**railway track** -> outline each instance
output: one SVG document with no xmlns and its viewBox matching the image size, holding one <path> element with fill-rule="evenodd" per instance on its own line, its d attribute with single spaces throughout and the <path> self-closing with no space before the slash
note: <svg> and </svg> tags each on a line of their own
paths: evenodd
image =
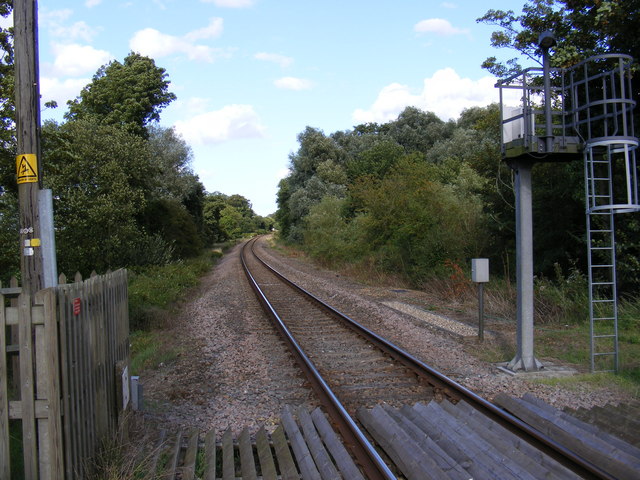
<svg viewBox="0 0 640 480">
<path fill-rule="evenodd" d="M 533 450 L 529 454 L 546 458 L 567 475 L 559 478 L 617 478 L 501 408 L 481 398 L 347 317 L 286 278 L 258 257 L 253 249 L 256 238 L 244 244 L 241 257 L 245 272 L 264 309 L 271 318 L 290 348 L 337 428 L 367 477 L 373 479 L 395 479 L 398 472 L 394 463 L 406 461 L 412 464 L 419 460 L 404 457 L 401 446 L 397 458 L 389 458 L 379 449 L 380 439 L 378 435 L 378 449 L 373 445 L 371 432 L 378 427 L 380 436 L 391 435 L 379 425 L 380 419 L 394 418 L 400 423 L 404 421 L 399 412 L 416 403 L 420 405 L 444 401 L 448 405 L 465 405 L 499 431 L 514 438 L 516 443 L 524 440 Z M 357 411 L 359 419 L 367 419 L 370 431 L 365 434 L 354 418 Z M 461 409 L 467 417 L 471 415 L 467 410 Z M 409 418 L 412 412 L 405 412 Z"/>
</svg>

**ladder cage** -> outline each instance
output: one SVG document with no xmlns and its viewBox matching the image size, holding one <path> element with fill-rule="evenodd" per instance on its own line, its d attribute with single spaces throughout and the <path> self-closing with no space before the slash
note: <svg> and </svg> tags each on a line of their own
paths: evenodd
<svg viewBox="0 0 640 480">
<path fill-rule="evenodd" d="M 590 336 L 590 367 L 592 372 L 617 372 L 619 368 L 617 272 L 616 265 L 615 214 L 637 212 L 640 208 L 636 154 L 639 140 L 635 137 L 633 112 L 635 105 L 631 83 L 631 72 L 632 58 L 625 55 L 606 54 L 590 58 L 573 67 L 569 72 L 570 106 L 575 132 L 584 143 L 585 195 L 588 253 Z"/>
<path fill-rule="evenodd" d="M 584 159 L 585 197 L 588 255 L 591 371 L 617 371 L 619 363 L 618 338 L 618 302 L 614 221 L 615 214 L 640 211 L 640 201 L 636 155 L 639 142 L 635 135 L 633 111 L 636 105 L 632 87 L 633 57 L 621 54 L 605 54 L 591 57 L 568 69 L 549 69 L 549 98 L 545 99 L 544 68 L 529 68 L 496 83 L 500 95 L 502 150 L 504 160 L 511 164 L 521 160 L 532 162 Z M 551 126 L 546 125 L 546 102 L 550 105 Z"/>
<path fill-rule="evenodd" d="M 637 139 L 634 135 L 634 126 L 633 111 L 636 105 L 633 97 L 631 68 L 633 59 L 628 55 L 607 54 L 591 57 L 576 65 L 569 70 L 569 79 L 571 94 L 571 104 L 570 108 L 574 118 L 572 122 L 576 132 L 585 143 L 598 143 L 615 138 L 619 141 L 624 140 L 637 144 Z"/>
</svg>

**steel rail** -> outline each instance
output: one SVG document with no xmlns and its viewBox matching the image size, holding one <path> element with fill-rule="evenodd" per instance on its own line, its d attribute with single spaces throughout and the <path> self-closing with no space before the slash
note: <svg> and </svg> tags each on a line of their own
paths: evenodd
<svg viewBox="0 0 640 480">
<path fill-rule="evenodd" d="M 395 476 L 357 425 L 315 367 L 313 363 L 304 352 L 269 301 L 248 268 L 245 258 L 245 249 L 250 242 L 253 246 L 254 240 L 246 242 L 242 249 L 241 261 L 246 275 L 265 312 L 271 317 L 280 333 L 286 341 L 297 360 L 329 414 L 332 419 L 336 423 L 345 443 L 351 450 L 367 477 L 372 480 L 396 480 Z"/>
<path fill-rule="evenodd" d="M 337 310 L 286 277 L 259 257 L 253 249 L 258 236 L 243 245 L 242 262 L 246 273 L 263 304 L 268 306 L 270 316 L 275 316 L 278 328 L 296 350 L 294 353 L 302 358 L 309 368 L 319 379 L 318 385 L 326 385 L 320 374 L 302 350 L 277 314 L 273 309 L 248 270 L 243 257 L 245 249 L 250 243 L 252 252 L 258 261 L 284 282 L 310 299 L 320 307 L 332 313 L 349 327 L 373 343 L 433 386 L 435 390 L 439 390 L 454 401 L 463 400 L 482 413 L 574 472 L 584 478 L 614 480 L 616 479 L 596 465 L 555 441 L 543 433 L 446 376 L 367 328 Z M 341 415 L 346 415 L 351 423 L 355 424 L 328 386 L 330 394 L 340 406 Z"/>
</svg>

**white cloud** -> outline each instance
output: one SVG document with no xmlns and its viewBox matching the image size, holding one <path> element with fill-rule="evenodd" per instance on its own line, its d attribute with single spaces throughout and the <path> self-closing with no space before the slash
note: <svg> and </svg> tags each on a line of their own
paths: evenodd
<svg viewBox="0 0 640 480">
<path fill-rule="evenodd" d="M 84 3 L 87 8 L 91 8 L 98 5 L 102 3 L 102 0 L 88 0 Z"/>
<path fill-rule="evenodd" d="M 458 7 L 458 5 L 454 3 L 448 2 L 444 2 L 440 5 L 444 8 L 453 9 L 457 9 Z"/>
<path fill-rule="evenodd" d="M 302 90 L 307 90 L 312 88 L 312 82 L 308 80 L 294 77 L 282 77 L 274 82 L 275 86 L 282 89 L 293 90 L 299 91 Z"/>
<path fill-rule="evenodd" d="M 293 62 L 293 58 L 278 54 L 273 53 L 259 52 L 254 55 L 254 58 L 259 60 L 271 62 L 275 63 L 279 65 L 284 68 L 290 66 Z"/>
<path fill-rule="evenodd" d="M 76 98 L 84 87 L 91 82 L 91 78 L 79 78 L 69 79 L 62 81 L 57 78 L 41 77 L 40 82 L 40 91 L 42 98 L 42 103 L 53 100 L 58 103 L 58 109 L 65 110 L 66 102 Z"/>
<path fill-rule="evenodd" d="M 198 40 L 211 38 L 215 38 L 219 37 L 222 33 L 223 29 L 223 19 L 218 17 L 210 18 L 210 22 L 208 26 L 201 29 L 196 30 L 185 35 L 185 39 L 192 42 Z"/>
<path fill-rule="evenodd" d="M 494 86 L 496 81 L 494 77 L 489 76 L 474 80 L 467 78 L 462 78 L 451 68 L 445 68 L 434 73 L 433 77 L 424 79 L 422 91 L 414 94 L 408 86 L 395 83 L 386 86 L 381 90 L 373 104 L 368 110 L 358 109 L 351 115 L 357 123 L 377 122 L 382 123 L 395 119 L 406 106 L 414 106 L 426 111 L 434 112 L 439 117 L 444 120 L 457 119 L 463 109 L 475 106 L 485 106 L 498 101 L 498 94 Z"/>
<path fill-rule="evenodd" d="M 181 108 L 188 112 L 192 115 L 199 114 L 206 112 L 208 107 L 210 103 L 210 98 L 198 97 L 192 97 L 184 101 L 178 99 L 175 106 L 178 108 Z"/>
<path fill-rule="evenodd" d="M 61 22 L 65 21 L 72 16 L 73 12 L 71 9 L 59 9 L 61 10 L 56 10 L 40 12 L 39 11 L 38 18 L 40 26 L 46 25 L 48 26 L 52 24 L 58 24 Z"/>
<path fill-rule="evenodd" d="M 421 33 L 434 33 L 438 35 L 448 36 L 462 34 L 469 34 L 469 31 L 465 29 L 460 29 L 453 26 L 448 20 L 437 18 L 432 18 L 418 22 L 414 27 L 414 31 Z"/>
<path fill-rule="evenodd" d="M 194 41 L 198 39 L 210 38 L 213 36 L 219 36 L 222 31 L 222 19 L 213 18 L 207 27 L 188 33 L 182 37 L 164 34 L 157 30 L 152 28 L 146 28 L 135 33 L 129 43 L 131 49 L 136 52 L 154 58 L 159 58 L 178 53 L 184 54 L 191 60 L 211 62 L 219 58 L 225 58 L 230 56 L 229 51 L 204 45 L 195 44 Z"/>
<path fill-rule="evenodd" d="M 73 11 L 69 9 L 61 9 L 63 10 L 46 11 L 39 16 L 39 23 L 42 28 L 46 28 L 53 37 L 58 37 L 63 38 L 67 42 L 77 40 L 82 40 L 89 43 L 100 29 L 91 27 L 85 21 L 80 21 L 76 22 L 71 25 L 67 25 L 66 22 L 72 15 Z"/>
<path fill-rule="evenodd" d="M 212 3 L 219 7 L 237 8 L 241 8 L 250 7 L 254 4 L 254 0 L 200 0 L 204 3 Z"/>
<path fill-rule="evenodd" d="M 93 73 L 101 66 L 113 59 L 112 55 L 108 52 L 103 50 L 99 50 L 87 45 L 71 44 L 54 44 L 53 49 L 55 57 L 53 68 L 54 74 L 62 76 L 78 76 Z"/>
<path fill-rule="evenodd" d="M 228 105 L 219 110 L 204 113 L 196 115 L 185 121 L 178 121 L 175 125 L 176 131 L 181 134 L 188 143 L 197 144 L 215 144 L 236 139 L 263 138 L 266 130 L 257 114 L 251 105 Z"/>
</svg>

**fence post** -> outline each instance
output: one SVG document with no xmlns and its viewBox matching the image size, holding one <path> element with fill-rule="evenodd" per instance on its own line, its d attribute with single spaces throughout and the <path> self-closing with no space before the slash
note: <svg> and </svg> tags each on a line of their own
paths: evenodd
<svg viewBox="0 0 640 480">
<path fill-rule="evenodd" d="M 38 456 L 35 414 L 34 379 L 33 368 L 33 345 L 31 307 L 31 295 L 24 293 L 19 296 L 18 316 L 19 320 L 19 333 L 21 388 L 21 401 L 20 399 L 23 439 L 24 470 L 25 478 L 38 480 Z"/>
<path fill-rule="evenodd" d="M 47 431 L 47 435 L 41 440 L 41 449 L 48 450 L 46 471 L 41 470 L 42 478 L 54 480 L 64 477 L 64 446 L 62 432 L 62 416 L 61 401 L 62 395 L 60 373 L 60 359 L 58 323 L 56 304 L 56 296 L 53 289 L 47 289 L 36 293 L 35 304 L 43 306 L 44 320 L 44 327 L 39 328 L 43 335 L 42 349 L 37 352 L 41 361 L 37 364 L 42 366 L 37 370 L 38 382 L 38 398 L 44 396 L 48 401 L 47 418 L 39 421 Z"/>
<path fill-rule="evenodd" d="M 8 378 L 6 340 L 7 340 L 6 331 L 6 320 L 4 299 L 4 295 L 0 292 L 0 458 L 7 460 L 0 462 L 0 478 L 11 478 L 10 470 L 9 425 L 9 410 L 8 387 L 7 380 Z"/>
</svg>

